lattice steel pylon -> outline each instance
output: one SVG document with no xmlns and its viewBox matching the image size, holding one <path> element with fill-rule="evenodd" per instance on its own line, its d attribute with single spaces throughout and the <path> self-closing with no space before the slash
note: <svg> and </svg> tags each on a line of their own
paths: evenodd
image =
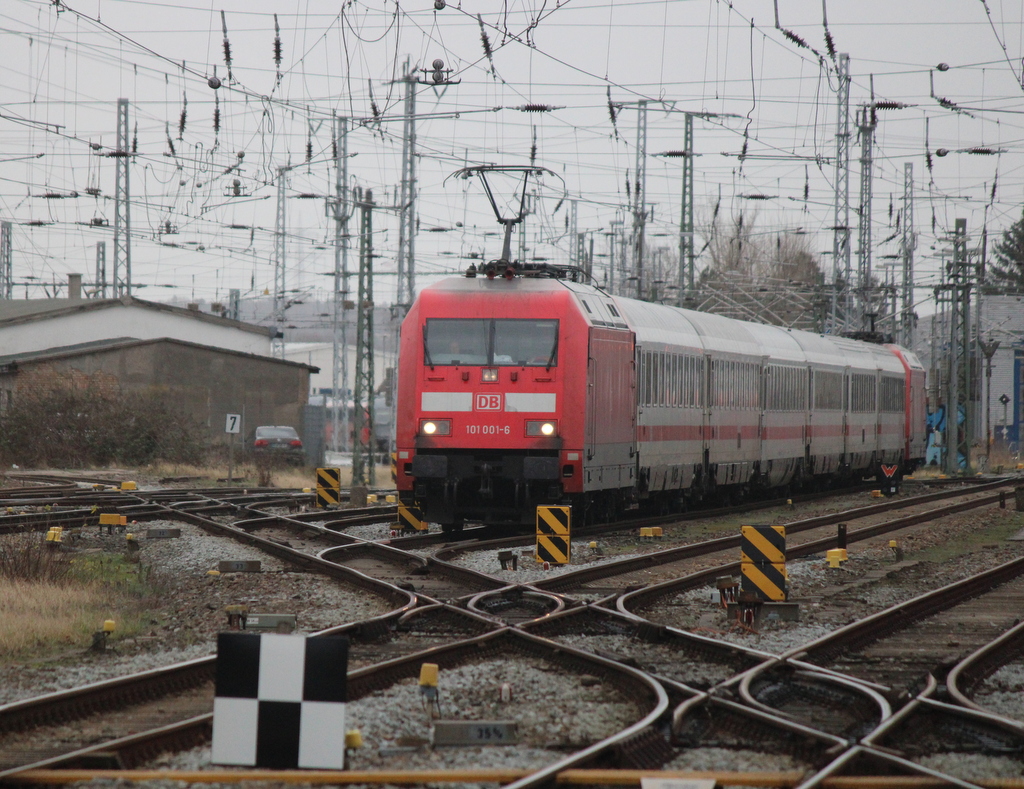
<svg viewBox="0 0 1024 789">
<path fill-rule="evenodd" d="M 397 268 L 398 275 L 396 303 L 404 312 L 411 306 L 415 293 L 415 244 L 416 210 L 416 90 L 417 80 L 413 74 L 408 72 L 404 81 L 406 88 L 403 128 L 403 148 L 399 204 L 399 230 Z M 407 73 L 410 65 L 407 60 L 406 67 Z"/>
<path fill-rule="evenodd" d="M 131 154 L 129 136 L 129 100 L 121 97 L 117 102 L 117 144 L 113 154 L 116 164 L 112 278 L 113 294 L 116 299 L 125 295 L 130 296 L 132 291 L 131 254 L 130 188 L 129 177 Z"/>
<path fill-rule="evenodd" d="M 348 448 L 348 433 L 349 423 L 347 403 L 348 374 L 347 323 L 345 312 L 345 302 L 349 295 L 349 273 L 348 269 L 349 237 L 348 224 L 351 212 L 347 186 L 347 173 L 348 149 L 347 142 L 348 120 L 344 118 L 336 118 L 334 132 L 337 155 L 334 203 L 332 207 L 335 226 L 334 250 L 335 254 L 333 316 L 333 348 L 332 387 L 334 407 L 332 411 L 332 449 Z"/>
<path fill-rule="evenodd" d="M 352 458 L 352 485 L 372 485 L 376 483 L 374 420 L 374 337 L 372 212 L 374 207 L 371 190 L 366 190 L 365 194 L 355 196 L 360 215 L 359 260 L 356 336 L 356 365 L 354 377 L 354 435 Z"/>
<path fill-rule="evenodd" d="M 913 288 L 914 266 L 914 251 L 917 242 L 914 226 L 914 204 L 913 162 L 904 162 L 904 185 L 901 250 L 902 264 L 900 341 L 906 348 L 912 348 L 914 341 L 914 293 Z"/>
<path fill-rule="evenodd" d="M 971 371 L 970 324 L 971 272 L 966 249 L 966 219 L 956 218 L 953 240 L 953 257 L 949 281 L 950 311 L 950 340 L 947 408 L 946 421 L 947 426 L 945 468 L 947 474 L 971 474 L 970 439 L 973 417 L 970 393 Z"/>
<path fill-rule="evenodd" d="M 832 333 L 839 333 L 841 329 L 848 328 L 852 313 L 850 226 L 849 175 L 849 145 L 850 141 L 849 120 L 850 64 L 848 54 L 840 53 L 838 57 L 837 112 L 836 141 L 833 255 L 834 277 L 830 320 Z"/>
<path fill-rule="evenodd" d="M 275 354 L 284 359 L 284 340 L 283 335 L 285 311 L 286 263 L 286 174 L 289 168 L 279 167 L 278 174 L 274 245 L 274 263 L 275 267 L 273 301 L 273 317 L 276 333 L 273 342 Z"/>
<path fill-rule="evenodd" d="M 106 253 L 106 241 L 97 241 L 96 246 L 95 287 L 95 294 L 97 298 L 105 299 L 107 296 L 107 276 Z"/>
<path fill-rule="evenodd" d="M 858 121 L 858 134 L 861 146 L 860 201 L 858 211 L 858 247 L 857 310 L 856 320 L 859 325 L 854 324 L 854 316 L 847 316 L 847 327 L 868 331 L 871 327 L 866 323 L 868 313 L 874 312 L 872 273 L 872 234 L 873 138 L 876 125 L 875 111 L 872 105 L 862 107 Z"/>
<path fill-rule="evenodd" d="M 13 229 L 13 223 L 9 221 L 0 222 L 0 299 L 13 299 L 13 245 L 12 241 Z"/>
<path fill-rule="evenodd" d="M 647 137 L 647 102 L 642 100 L 637 103 L 638 120 L 637 127 L 637 143 L 635 169 L 635 181 L 633 191 L 633 223 L 632 234 L 633 269 L 632 274 L 636 279 L 636 298 L 645 299 L 644 276 L 646 213 L 646 159 Z"/>
<path fill-rule="evenodd" d="M 694 155 L 693 114 L 686 113 L 684 125 L 683 168 L 679 249 L 678 305 L 683 306 L 694 293 L 695 284 L 694 233 Z"/>
</svg>

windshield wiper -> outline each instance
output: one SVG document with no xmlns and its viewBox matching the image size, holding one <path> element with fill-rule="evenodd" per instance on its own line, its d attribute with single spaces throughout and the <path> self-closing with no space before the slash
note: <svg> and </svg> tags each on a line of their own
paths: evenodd
<svg viewBox="0 0 1024 789">
<path fill-rule="evenodd" d="M 548 359 L 546 366 L 546 369 L 548 372 L 553 365 L 556 358 L 557 353 L 558 349 L 558 335 L 556 330 L 553 348 L 551 354 Z"/>
</svg>

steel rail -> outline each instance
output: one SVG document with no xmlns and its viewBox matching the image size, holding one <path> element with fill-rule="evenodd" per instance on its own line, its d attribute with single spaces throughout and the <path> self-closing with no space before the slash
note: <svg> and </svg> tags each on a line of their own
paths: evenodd
<svg viewBox="0 0 1024 789">
<path fill-rule="evenodd" d="M 988 711 L 967 696 L 972 690 L 986 678 L 1004 665 L 1012 661 L 1024 653 L 1024 622 L 1021 622 L 988 644 L 984 645 L 963 659 L 946 676 L 946 689 L 950 696 L 962 706 L 979 711 Z"/>
</svg>

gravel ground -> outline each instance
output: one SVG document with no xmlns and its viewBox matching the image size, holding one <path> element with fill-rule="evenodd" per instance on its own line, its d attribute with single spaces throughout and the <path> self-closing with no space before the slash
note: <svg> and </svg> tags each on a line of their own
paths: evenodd
<svg viewBox="0 0 1024 789">
<path fill-rule="evenodd" d="M 249 611 L 296 614 L 298 632 L 311 632 L 384 614 L 393 607 L 384 599 L 318 574 L 289 571 L 282 561 L 229 538 L 212 535 L 193 525 L 168 521 L 154 521 L 138 526 L 141 565 L 152 568 L 166 592 L 150 613 L 147 629 L 132 637 L 112 637 L 108 650 L 100 655 L 83 649 L 0 666 L 0 704 L 53 691 L 174 663 L 215 652 L 216 633 L 226 628 L 225 605 L 245 604 Z M 101 535 L 89 528 L 76 543 L 80 551 L 121 551 L 126 540 L 123 535 Z M 207 575 L 222 560 L 242 561 L 261 560 L 262 572 Z M 181 528 L 181 538 L 145 540 L 147 529 Z"/>
<path fill-rule="evenodd" d="M 439 679 L 441 720 L 500 720 L 517 722 L 520 743 L 510 746 L 430 748 L 432 719 L 415 677 L 347 704 L 347 728 L 360 730 L 364 747 L 350 752 L 346 767 L 355 770 L 389 769 L 394 770 L 501 768 L 537 769 L 583 747 L 622 730 L 640 718 L 645 713 L 619 691 L 592 677 L 567 676 L 564 671 L 539 659 L 514 656 L 506 659 L 492 659 L 442 672 Z M 209 748 L 199 748 L 160 759 L 154 766 L 182 769 L 211 769 Z M 509 703 L 500 702 L 500 690 L 503 683 L 509 683 L 513 695 Z"/>
</svg>

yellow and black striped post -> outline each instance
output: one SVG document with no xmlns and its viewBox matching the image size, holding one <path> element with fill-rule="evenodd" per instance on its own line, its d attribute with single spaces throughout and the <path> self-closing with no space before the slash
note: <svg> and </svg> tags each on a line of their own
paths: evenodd
<svg viewBox="0 0 1024 789">
<path fill-rule="evenodd" d="M 536 561 L 541 562 L 546 562 L 558 564 L 565 564 L 570 562 L 571 534 L 571 506 L 538 506 L 536 512 Z"/>
<path fill-rule="evenodd" d="M 390 455 L 391 461 L 391 476 L 393 485 L 397 486 L 397 453 L 393 451 Z"/>
<path fill-rule="evenodd" d="M 754 596 L 759 600 L 784 601 L 788 598 L 786 562 L 786 542 L 784 526 L 763 525 L 741 526 L 741 558 L 742 592 Z"/>
<path fill-rule="evenodd" d="M 325 508 L 332 505 L 338 505 L 340 500 L 340 468 L 327 467 L 316 469 L 316 505 L 320 508 Z"/>
<path fill-rule="evenodd" d="M 403 504 L 398 504 L 398 522 L 400 529 L 405 530 L 426 531 L 429 525 L 423 520 L 422 511 L 416 507 L 409 507 Z"/>
</svg>

